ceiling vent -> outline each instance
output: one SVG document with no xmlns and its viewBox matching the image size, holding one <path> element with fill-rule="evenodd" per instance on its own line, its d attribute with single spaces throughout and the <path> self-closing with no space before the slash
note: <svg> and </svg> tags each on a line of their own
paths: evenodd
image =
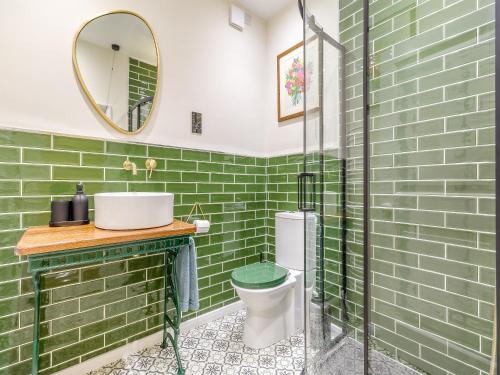
<svg viewBox="0 0 500 375">
<path fill-rule="evenodd" d="M 229 21 L 230 25 L 240 31 L 244 30 L 246 18 L 245 11 L 241 8 L 234 4 L 230 4 L 230 10 Z"/>
</svg>

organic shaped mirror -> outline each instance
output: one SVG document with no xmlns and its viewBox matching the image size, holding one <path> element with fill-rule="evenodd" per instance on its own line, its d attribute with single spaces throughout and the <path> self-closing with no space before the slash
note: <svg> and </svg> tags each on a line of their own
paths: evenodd
<svg viewBox="0 0 500 375">
<path fill-rule="evenodd" d="M 82 88 L 92 105 L 108 124 L 123 133 L 130 134 L 136 133 L 144 129 L 153 110 L 159 86 L 159 52 L 154 34 L 145 19 L 137 14 L 127 11 L 115 11 L 97 17 L 85 23 L 75 36 L 73 47 L 73 63 L 77 76 Z"/>
</svg>

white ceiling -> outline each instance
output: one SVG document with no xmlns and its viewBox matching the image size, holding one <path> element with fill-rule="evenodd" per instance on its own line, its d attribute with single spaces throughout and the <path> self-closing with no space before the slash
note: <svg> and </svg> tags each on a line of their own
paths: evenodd
<svg viewBox="0 0 500 375">
<path fill-rule="evenodd" d="M 284 8 L 292 3 L 297 4 L 297 0 L 235 0 L 235 2 L 254 14 L 260 17 L 265 19 L 269 19 Z M 297 10 L 298 13 L 298 7 Z"/>
</svg>

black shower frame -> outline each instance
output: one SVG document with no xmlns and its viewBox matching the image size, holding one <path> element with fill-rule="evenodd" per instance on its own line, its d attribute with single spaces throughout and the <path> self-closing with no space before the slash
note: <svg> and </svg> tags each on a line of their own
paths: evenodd
<svg viewBox="0 0 500 375">
<path fill-rule="evenodd" d="M 371 290 L 370 275 L 371 271 L 370 262 L 371 257 L 370 238 L 371 227 L 370 226 L 370 151 L 369 104 L 369 76 L 370 72 L 369 59 L 369 0 L 363 0 L 363 100 L 363 227 L 364 231 L 363 236 L 363 255 L 364 259 L 363 266 L 363 303 L 363 337 L 364 375 L 369 375 L 369 345 L 371 305 Z"/>
</svg>

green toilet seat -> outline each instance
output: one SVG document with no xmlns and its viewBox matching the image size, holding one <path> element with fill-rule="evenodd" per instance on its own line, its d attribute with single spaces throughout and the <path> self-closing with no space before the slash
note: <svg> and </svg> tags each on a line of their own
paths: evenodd
<svg viewBox="0 0 500 375">
<path fill-rule="evenodd" d="M 231 278 L 234 285 L 242 288 L 251 289 L 262 289 L 275 287 L 284 283 L 288 275 L 288 270 L 273 263 L 256 263 L 247 265 L 234 270 L 231 275 Z"/>
</svg>

